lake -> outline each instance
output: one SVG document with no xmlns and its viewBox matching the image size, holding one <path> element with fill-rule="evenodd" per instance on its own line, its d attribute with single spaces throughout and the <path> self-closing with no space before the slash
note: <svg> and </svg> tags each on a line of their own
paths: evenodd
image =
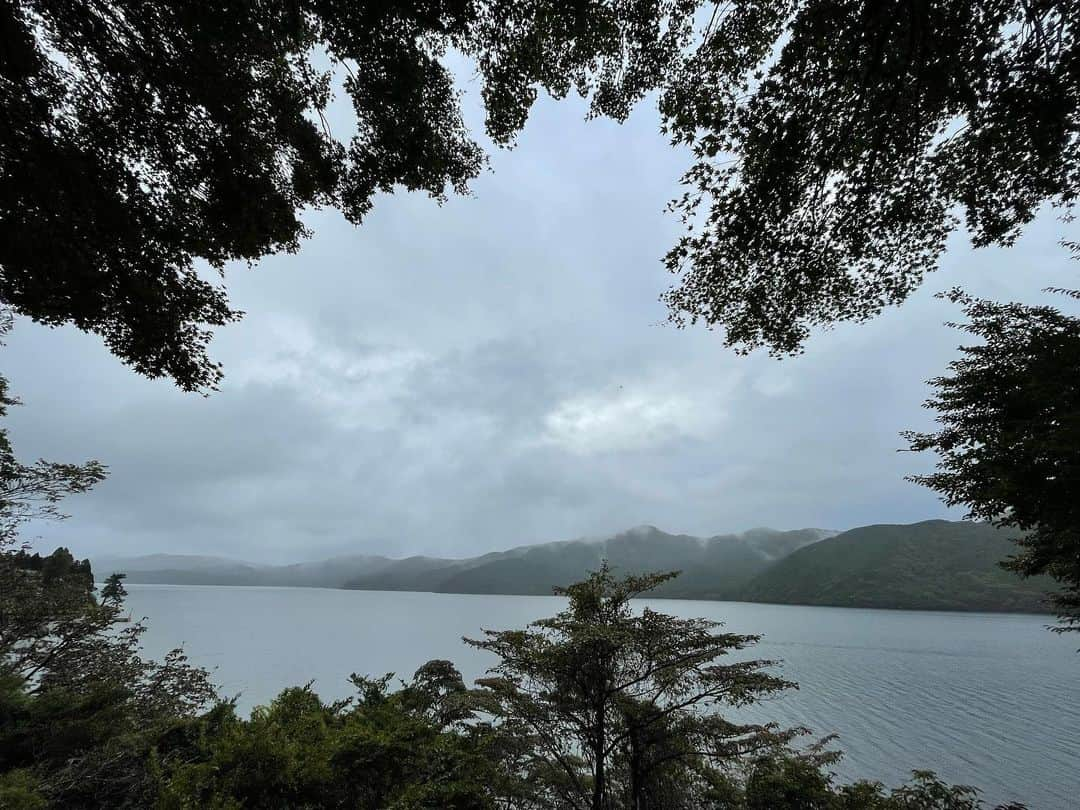
<svg viewBox="0 0 1080 810">
<path fill-rule="evenodd" d="M 1044 629 L 1050 616 L 869 610 L 700 601 L 646 600 L 653 609 L 681 616 L 698 616 L 724 621 L 729 631 L 764 635 L 752 656 L 783 660 L 782 675 L 800 684 L 800 689 L 756 707 L 752 718 L 810 727 L 818 735 L 836 733 L 846 756 L 834 769 L 843 779 L 874 778 L 895 786 L 917 768 L 933 769 L 950 782 L 978 785 L 989 803 L 1015 799 L 1045 810 L 1077 808 L 1080 786 L 1080 635 L 1055 635 Z M 211 668 L 225 695 L 237 695 L 243 711 L 271 699 L 281 688 L 310 682 L 324 699 L 350 695 L 349 673 L 409 675 L 427 659 L 453 660 L 468 680 L 479 676 L 493 659 L 460 643 L 463 635 L 478 637 L 482 628 L 508 629 L 557 612 L 565 601 L 554 597 L 481 596 L 294 588 L 128 585 L 132 615 L 148 617 L 145 651 L 155 658 L 182 642 L 193 662 Z"/>
</svg>

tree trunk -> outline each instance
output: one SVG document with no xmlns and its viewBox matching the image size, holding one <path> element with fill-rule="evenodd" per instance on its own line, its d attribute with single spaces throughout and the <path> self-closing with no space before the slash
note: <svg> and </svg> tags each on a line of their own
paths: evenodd
<svg viewBox="0 0 1080 810">
<path fill-rule="evenodd" d="M 592 810 L 604 810 L 606 803 L 606 779 L 605 766 L 606 730 L 606 714 L 602 703 L 597 716 L 596 737 L 594 751 L 595 767 L 592 806 Z"/>
<path fill-rule="evenodd" d="M 630 733 L 629 740 L 630 746 L 629 769 L 631 796 L 631 810 L 644 810 L 642 762 L 641 763 L 642 753 L 637 729 L 633 728 Z"/>
</svg>

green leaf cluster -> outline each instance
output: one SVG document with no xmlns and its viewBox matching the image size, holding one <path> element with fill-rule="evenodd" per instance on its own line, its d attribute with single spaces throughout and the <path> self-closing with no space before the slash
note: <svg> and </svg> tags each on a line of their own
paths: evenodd
<svg viewBox="0 0 1080 810">
<path fill-rule="evenodd" d="M 962 305 L 968 321 L 956 325 L 978 341 L 961 348 L 961 356 L 949 364 L 946 374 L 930 381 L 935 393 L 925 406 L 936 412 L 937 431 L 905 433 L 913 451 L 932 451 L 939 456 L 935 472 L 911 478 L 939 493 L 947 504 L 965 506 L 973 518 L 989 521 L 1012 532 L 1020 551 L 1003 565 L 1026 576 L 1049 575 L 1064 587 L 1051 597 L 1063 620 L 1062 629 L 1080 629 L 1080 319 L 1052 307 L 995 302 L 974 298 L 956 290 L 947 296 Z"/>
</svg>

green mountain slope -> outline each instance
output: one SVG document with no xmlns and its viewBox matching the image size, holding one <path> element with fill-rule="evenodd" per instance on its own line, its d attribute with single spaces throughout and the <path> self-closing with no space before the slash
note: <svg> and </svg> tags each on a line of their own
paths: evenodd
<svg viewBox="0 0 1080 810">
<path fill-rule="evenodd" d="M 904 525 L 870 525 L 838 534 L 815 529 L 784 531 L 764 529 L 705 538 L 669 534 L 651 526 L 641 526 L 608 538 L 575 540 L 525 546 L 461 560 L 418 556 L 398 560 L 360 554 L 288 566 L 269 566 L 220 558 L 166 555 L 94 561 L 95 573 L 126 570 L 131 582 L 232 585 L 278 585 L 481 594 L 551 595 L 552 589 L 581 579 L 606 559 L 622 573 L 680 570 L 683 574 L 654 591 L 657 597 L 886 608 L 1045 612 L 1043 601 L 1052 584 L 1046 579 L 1024 580 L 997 565 L 1016 550 L 1007 534 L 982 523 L 936 521 Z"/>
<path fill-rule="evenodd" d="M 440 561 L 443 565 L 416 567 L 409 560 L 352 580 L 346 587 L 377 590 L 418 590 L 455 593 L 550 595 L 554 586 L 564 586 L 581 579 L 606 559 L 617 569 L 626 573 L 677 570 L 684 572 L 679 578 L 656 589 L 656 597 L 718 599 L 731 598 L 751 577 L 766 569 L 777 557 L 820 539 L 829 533 L 813 529 L 785 532 L 759 528 L 741 535 L 724 535 L 708 538 L 667 534 L 652 526 L 640 526 L 606 539 L 565 541 L 524 547 L 460 561 Z"/>
<path fill-rule="evenodd" d="M 795 551 L 752 579 L 739 593 L 739 598 L 748 601 L 820 605 L 918 609 L 1045 612 L 1043 601 L 1052 583 L 1042 578 L 1025 580 L 999 567 L 997 563 L 1016 551 L 1007 534 L 986 524 L 937 520 L 908 525 L 872 525 L 851 530 Z"/>
</svg>

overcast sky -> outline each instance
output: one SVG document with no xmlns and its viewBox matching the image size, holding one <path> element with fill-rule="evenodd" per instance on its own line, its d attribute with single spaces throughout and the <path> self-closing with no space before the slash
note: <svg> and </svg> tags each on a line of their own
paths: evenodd
<svg viewBox="0 0 1080 810">
<path fill-rule="evenodd" d="M 72 461 L 95 457 L 110 466 L 110 478 L 94 492 L 67 502 L 72 520 L 40 529 L 42 547 L 69 544 L 76 554 L 194 552 L 276 562 L 312 559 L 342 552 L 462 556 L 527 543 L 611 533 L 644 522 L 672 532 L 707 535 L 759 526 L 836 528 L 952 516 L 932 494 L 902 480 L 933 461 L 900 451 L 899 430 L 928 426 L 925 380 L 942 371 L 962 337 L 941 324 L 958 312 L 931 294 L 960 283 L 978 295 L 1038 302 L 1042 286 L 1075 284 L 1079 268 L 1057 244 L 1064 226 L 1047 216 L 1013 250 L 973 250 L 956 238 L 941 269 L 908 304 L 866 324 L 815 335 L 800 358 L 736 357 L 714 332 L 668 327 L 658 295 L 672 283 L 660 260 L 677 235 L 678 222 L 664 211 L 688 156 L 668 147 L 649 104 L 624 125 L 585 120 L 580 102 L 539 102 L 517 149 L 492 153 L 492 172 L 474 183 L 474 195 L 439 205 L 420 195 L 381 197 L 365 226 L 354 228 L 330 211 L 307 218 L 316 233 L 298 255 L 275 257 L 226 277 L 233 304 L 249 313 L 241 323 L 220 331 L 212 349 L 227 371 L 221 391 L 206 399 L 139 377 L 115 360 L 95 337 L 18 321 L 2 354 L 2 367 L 25 406 L 13 410 L 9 425 L 20 455 Z"/>
</svg>

